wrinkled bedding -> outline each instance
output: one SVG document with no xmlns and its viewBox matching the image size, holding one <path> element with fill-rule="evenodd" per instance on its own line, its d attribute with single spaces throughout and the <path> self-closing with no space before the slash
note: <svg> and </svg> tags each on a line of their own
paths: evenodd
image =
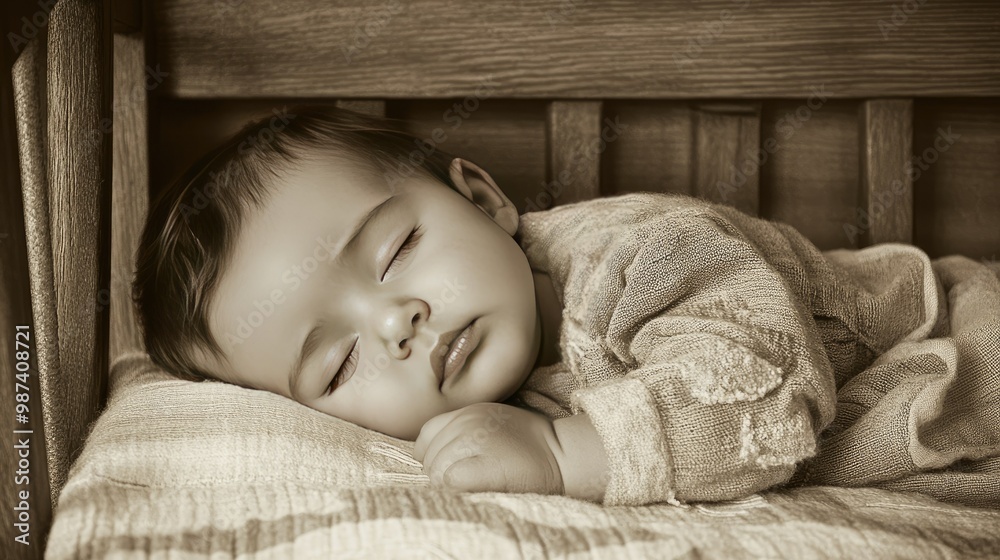
<svg viewBox="0 0 1000 560">
<path fill-rule="evenodd" d="M 807 487 L 757 494 L 743 500 L 678 507 L 670 505 L 607 507 L 559 496 L 513 495 L 498 493 L 452 494 L 420 488 L 388 487 L 334 491 L 275 483 L 267 486 L 229 486 L 227 500 L 218 500 L 219 488 L 148 489 L 106 481 L 88 491 L 78 490 L 64 500 L 49 549 L 48 558 L 136 557 L 206 558 L 232 555 L 242 558 L 438 558 L 759 558 L 994 558 L 1000 555 L 1000 511 L 944 504 L 922 495 L 867 488 Z M 197 513 L 203 503 L 214 503 L 213 513 Z"/>
<path fill-rule="evenodd" d="M 987 265 L 954 255 L 931 262 L 942 292 L 936 327 L 926 335 L 900 342 L 877 357 L 873 363 L 848 381 L 838 385 L 836 419 L 821 435 L 819 453 L 800 467 L 792 483 L 844 486 L 875 486 L 883 488 L 918 491 L 948 502 L 1000 508 L 1000 281 Z"/>
</svg>

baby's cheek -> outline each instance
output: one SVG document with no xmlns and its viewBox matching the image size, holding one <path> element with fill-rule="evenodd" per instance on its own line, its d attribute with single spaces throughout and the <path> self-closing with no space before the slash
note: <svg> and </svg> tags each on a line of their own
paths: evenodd
<svg viewBox="0 0 1000 560">
<path fill-rule="evenodd" d="M 421 428 L 427 420 L 450 410 L 449 404 L 441 394 L 426 394 L 404 387 L 402 391 L 395 391 L 393 398 L 379 399 L 372 399 L 367 402 L 365 413 L 373 425 L 377 425 L 379 430 L 399 438 L 412 440 L 416 438 Z"/>
</svg>

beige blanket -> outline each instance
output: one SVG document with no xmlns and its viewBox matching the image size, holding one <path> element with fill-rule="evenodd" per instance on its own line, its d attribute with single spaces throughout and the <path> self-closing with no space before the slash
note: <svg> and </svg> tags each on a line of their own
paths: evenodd
<svg viewBox="0 0 1000 560">
<path fill-rule="evenodd" d="M 865 485 L 922 492 L 946 501 L 1000 508 L 1000 285 L 997 274 L 982 264 L 963 257 L 950 257 L 935 260 L 932 267 L 943 287 L 942 302 L 936 336 L 900 342 L 877 358 L 872 365 L 841 385 L 837 395 L 837 418 L 823 434 L 819 455 L 802 467 L 793 482 L 853 486 Z"/>
</svg>

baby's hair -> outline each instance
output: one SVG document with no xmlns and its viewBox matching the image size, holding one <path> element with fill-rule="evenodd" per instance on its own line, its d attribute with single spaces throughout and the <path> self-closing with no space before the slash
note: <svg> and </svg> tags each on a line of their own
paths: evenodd
<svg viewBox="0 0 1000 560">
<path fill-rule="evenodd" d="M 182 380 L 203 381 L 216 377 L 198 367 L 193 358 L 195 349 L 202 349 L 220 359 L 224 353 L 209 328 L 208 313 L 211 299 L 235 248 L 237 236 L 251 209 L 260 209 L 273 193 L 274 180 L 308 155 L 320 155 L 361 168 L 377 180 L 390 184 L 408 174 L 421 173 L 452 187 L 448 168 L 453 157 L 432 147 L 430 151 L 394 120 L 369 116 L 330 106 L 295 106 L 251 122 L 224 144 L 200 159 L 158 196 L 151 206 L 137 251 L 132 296 L 145 347 L 153 362 Z"/>
</svg>

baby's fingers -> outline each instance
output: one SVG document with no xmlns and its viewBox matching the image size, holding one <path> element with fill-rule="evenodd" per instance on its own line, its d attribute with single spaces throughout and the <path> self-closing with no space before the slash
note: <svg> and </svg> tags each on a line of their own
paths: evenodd
<svg viewBox="0 0 1000 560">
<path fill-rule="evenodd" d="M 458 410 L 440 414 L 427 421 L 423 426 L 414 444 L 413 457 L 426 465 L 447 441 L 443 438 L 438 438 L 438 436 L 448 423 L 457 415 Z"/>
<path fill-rule="evenodd" d="M 474 455 L 479 451 L 475 448 L 470 446 L 466 438 L 460 436 L 445 443 L 439 450 L 429 449 L 424 461 L 424 472 L 428 476 L 431 486 L 442 487 L 446 486 L 444 478 L 445 473 L 457 463 Z M 433 448 L 437 442 L 433 442 Z"/>
</svg>

